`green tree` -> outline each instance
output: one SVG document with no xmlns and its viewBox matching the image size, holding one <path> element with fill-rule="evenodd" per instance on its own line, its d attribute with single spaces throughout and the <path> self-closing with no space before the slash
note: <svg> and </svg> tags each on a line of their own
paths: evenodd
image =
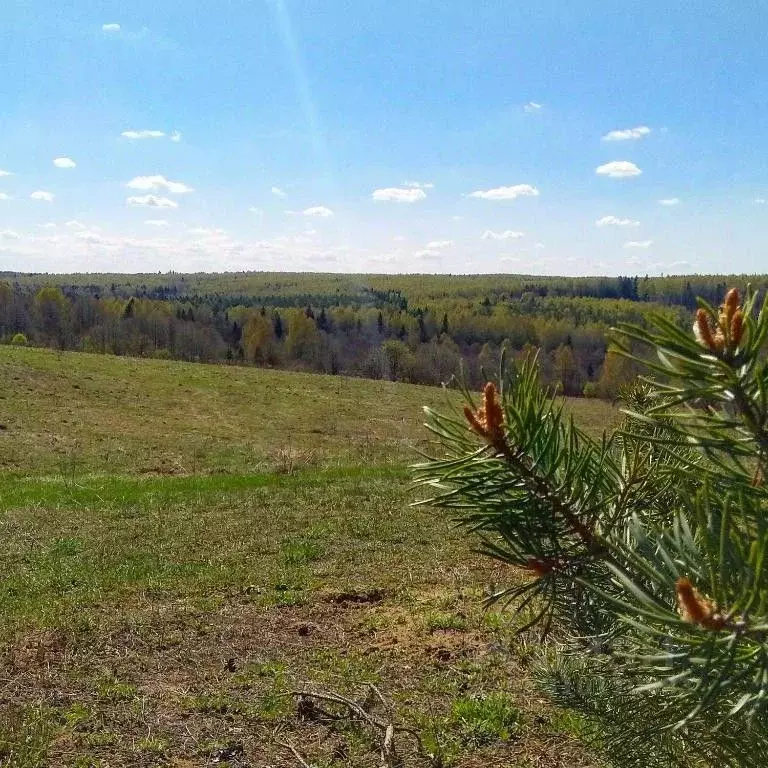
<svg viewBox="0 0 768 768">
<path fill-rule="evenodd" d="M 607 399 L 616 399 L 622 387 L 634 380 L 637 375 L 637 367 L 633 361 L 615 348 L 607 352 L 597 383 L 597 392 L 600 397 Z"/>
<path fill-rule="evenodd" d="M 314 320 L 314 315 L 310 316 L 311 307 L 304 311 L 295 310 L 288 321 L 288 330 L 285 340 L 285 350 L 289 359 L 316 367 L 319 361 L 320 343 L 320 335 Z"/>
<path fill-rule="evenodd" d="M 40 289 L 34 297 L 34 312 L 41 331 L 48 340 L 63 348 L 66 342 L 66 336 L 69 324 L 69 303 L 59 287 L 53 286 L 47 286 Z"/>
<path fill-rule="evenodd" d="M 461 522 L 481 535 L 481 548 L 492 557 L 518 569 L 519 577 L 492 597 L 516 608 L 523 630 L 539 633 L 541 644 L 535 671 L 541 687 L 556 703 L 580 714 L 583 733 L 608 766 L 645 768 L 713 768 L 717 766 L 759 767 L 768 764 L 768 396 L 768 301 L 758 310 L 755 294 L 741 308 L 738 292 L 730 291 L 719 311 L 700 300 L 692 335 L 660 315 L 647 328 L 623 325 L 619 339 L 626 351 L 630 342 L 647 346 L 654 354 L 645 365 L 657 379 L 625 389 L 626 418 L 619 431 L 596 442 L 564 416 L 561 405 L 538 386 L 535 363 L 525 362 L 498 384 L 486 384 L 480 409 L 468 393 L 463 415 L 442 415 L 427 408 L 429 426 L 442 442 L 445 455 L 416 467 L 417 478 L 436 493 L 428 503 L 453 511 Z"/>
<path fill-rule="evenodd" d="M 405 380 L 409 379 L 414 365 L 414 357 L 407 344 L 399 340 L 390 339 L 384 342 L 381 346 L 386 370 L 385 376 L 394 380 Z"/>
<path fill-rule="evenodd" d="M 7 281 L 0 281 L 0 338 L 11 332 L 13 328 L 14 316 L 14 294 L 13 289 Z"/>
<path fill-rule="evenodd" d="M 553 357 L 556 382 L 559 386 L 561 392 L 566 395 L 577 395 L 581 393 L 581 381 L 582 379 L 577 360 L 570 345 L 560 345 L 555 352 Z"/>
<path fill-rule="evenodd" d="M 273 364 L 276 359 L 276 341 L 273 326 L 269 319 L 259 312 L 252 315 L 245 324 L 242 334 L 242 342 L 247 360 L 261 364 Z"/>
</svg>

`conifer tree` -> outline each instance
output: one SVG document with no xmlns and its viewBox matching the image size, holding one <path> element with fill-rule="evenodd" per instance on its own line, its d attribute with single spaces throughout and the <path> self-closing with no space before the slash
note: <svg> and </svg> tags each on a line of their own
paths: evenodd
<svg viewBox="0 0 768 768">
<path fill-rule="evenodd" d="M 427 502 L 448 510 L 480 538 L 480 550 L 510 567 L 510 584 L 491 598 L 515 609 L 521 630 L 545 637 L 535 674 L 554 702 L 579 714 L 587 738 L 609 766 L 704 768 L 708 766 L 763 766 L 768 764 L 768 394 L 768 302 L 758 311 L 756 296 L 748 292 L 743 307 L 737 290 L 730 290 L 719 310 L 699 299 L 692 333 L 659 316 L 646 329 L 625 325 L 616 335 L 626 354 L 644 344 L 654 355 L 644 361 L 650 376 L 624 389 L 625 419 L 618 430 L 598 441 L 589 437 L 565 415 L 561 401 L 539 387 L 535 361 L 527 360 L 484 387 L 482 406 L 476 407 L 469 392 L 463 414 L 443 415 L 427 408 L 428 426 L 438 438 L 443 454 L 416 467 L 417 480 L 434 493 Z"/>
</svg>

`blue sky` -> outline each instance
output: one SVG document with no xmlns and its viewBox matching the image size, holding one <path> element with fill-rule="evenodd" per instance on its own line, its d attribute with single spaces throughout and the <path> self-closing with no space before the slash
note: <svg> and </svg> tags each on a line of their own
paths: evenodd
<svg viewBox="0 0 768 768">
<path fill-rule="evenodd" d="M 762 0 L 719 2 L 514 2 L 510 0 L 222 0 L 218 3 L 135 0 L 127 2 L 4 0 L 0 12 L 3 75 L 0 81 L 0 263 L 0 269 L 30 271 L 208 271 L 245 269 L 392 272 L 521 272 L 537 274 L 637 274 L 768 271 L 768 6 Z"/>
</svg>

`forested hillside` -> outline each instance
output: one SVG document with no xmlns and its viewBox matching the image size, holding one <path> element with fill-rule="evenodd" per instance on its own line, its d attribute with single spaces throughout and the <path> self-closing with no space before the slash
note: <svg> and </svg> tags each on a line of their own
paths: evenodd
<svg viewBox="0 0 768 768">
<path fill-rule="evenodd" d="M 660 313 L 680 324 L 687 323 L 697 295 L 716 303 L 722 300 L 726 285 L 768 287 L 768 277 L 686 277 L 550 278 L 509 275 L 361 275 L 262 273 L 108 275 L 104 274 L 47 275 L 11 273 L 0 275 L 0 341 L 120 355 L 176 358 L 190 361 L 227 362 L 437 384 L 462 368 L 471 386 L 484 381 L 482 370 L 496 365 L 502 345 L 519 357 L 539 349 L 545 383 L 558 385 L 565 394 L 613 397 L 619 385 L 636 374 L 631 364 L 609 352 L 607 329 L 620 322 L 644 324 L 649 313 Z"/>
</svg>

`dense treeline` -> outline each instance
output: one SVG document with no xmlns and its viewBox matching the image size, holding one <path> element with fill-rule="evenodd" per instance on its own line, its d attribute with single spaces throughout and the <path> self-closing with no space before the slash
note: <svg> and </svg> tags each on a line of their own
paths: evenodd
<svg viewBox="0 0 768 768">
<path fill-rule="evenodd" d="M 685 323 L 698 294 L 719 303 L 727 285 L 741 285 L 747 280 L 732 277 L 650 278 L 538 278 L 519 276 L 409 276 L 254 273 L 171 275 L 8 275 L 0 284 L 0 340 L 9 343 L 26 343 L 111 354 L 178 358 L 184 360 L 264 365 L 435 384 L 446 380 L 461 367 L 470 384 L 480 384 L 486 371 L 496 366 L 502 345 L 519 357 L 540 349 L 543 379 L 569 393 L 612 397 L 619 385 L 635 374 L 630 363 L 608 351 L 606 330 L 621 321 L 644 324 L 649 312 L 663 313 L 675 322 Z M 752 278 L 755 287 L 766 287 L 766 278 Z"/>
</svg>

